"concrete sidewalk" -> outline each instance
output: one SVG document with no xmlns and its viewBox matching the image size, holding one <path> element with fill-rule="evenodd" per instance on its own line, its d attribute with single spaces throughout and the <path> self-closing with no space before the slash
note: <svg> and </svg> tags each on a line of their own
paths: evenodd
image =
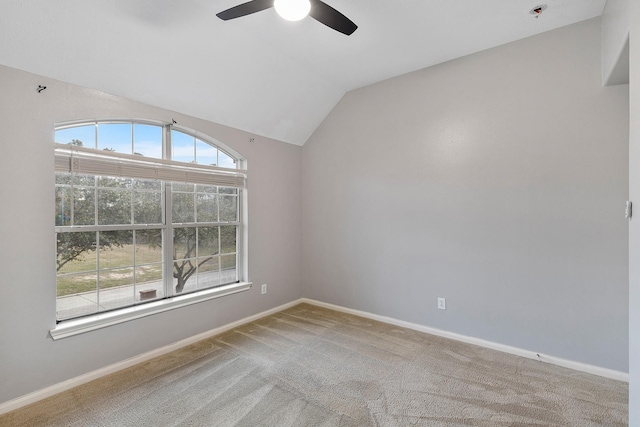
<svg viewBox="0 0 640 427">
<path fill-rule="evenodd" d="M 90 314 L 152 301 L 164 298 L 164 289 L 163 282 L 159 280 L 115 287 L 99 290 L 58 297 L 56 306 L 57 320 L 63 320 Z M 216 272 L 209 272 L 193 276 L 188 280 L 182 293 L 187 293 L 235 281 L 237 276 L 235 268 Z M 149 290 L 155 291 L 155 298 L 141 299 L 140 291 L 147 291 Z M 174 290 L 177 282 L 174 278 L 173 284 Z"/>
</svg>

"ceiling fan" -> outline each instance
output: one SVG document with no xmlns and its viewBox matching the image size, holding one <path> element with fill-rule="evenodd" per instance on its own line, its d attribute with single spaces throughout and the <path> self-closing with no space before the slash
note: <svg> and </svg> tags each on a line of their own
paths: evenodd
<svg viewBox="0 0 640 427">
<path fill-rule="evenodd" d="M 293 21 L 301 20 L 308 15 L 323 24 L 343 34 L 350 35 L 357 29 L 357 25 L 344 15 L 335 9 L 320 0 L 253 0 L 220 12 L 216 16 L 223 20 L 229 20 L 255 13 L 269 8 L 274 7 L 279 15 L 285 19 Z"/>
</svg>

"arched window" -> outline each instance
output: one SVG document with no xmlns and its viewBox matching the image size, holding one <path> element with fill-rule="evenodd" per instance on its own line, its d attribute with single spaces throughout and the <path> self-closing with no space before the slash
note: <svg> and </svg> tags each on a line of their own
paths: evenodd
<svg viewBox="0 0 640 427">
<path fill-rule="evenodd" d="M 242 158 L 212 139 L 168 124 L 133 121 L 96 121 L 61 125 L 55 129 L 55 199 L 55 226 L 57 249 L 57 321 L 65 320 L 162 301 L 207 290 L 237 291 L 234 285 L 244 281 L 241 241 L 242 197 L 246 175 Z"/>
</svg>

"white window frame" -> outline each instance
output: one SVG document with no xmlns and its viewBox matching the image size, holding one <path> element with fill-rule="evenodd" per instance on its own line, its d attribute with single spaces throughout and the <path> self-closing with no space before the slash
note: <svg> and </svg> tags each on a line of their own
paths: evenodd
<svg viewBox="0 0 640 427">
<path fill-rule="evenodd" d="M 76 318 L 61 320 L 50 331 L 51 337 L 55 340 L 129 321 L 150 315 L 249 290 L 253 284 L 248 279 L 248 270 L 246 240 L 246 185 L 238 189 L 238 217 L 236 222 L 211 224 L 207 223 L 187 223 L 191 226 L 198 227 L 233 225 L 237 226 L 236 239 L 236 266 L 237 282 L 204 289 L 184 294 L 174 295 L 173 282 L 173 239 L 169 236 L 175 225 L 171 220 L 171 203 L 164 188 L 172 180 L 162 179 L 163 185 L 162 197 L 163 221 L 162 225 L 137 225 L 125 226 L 126 229 L 141 229 L 150 228 L 163 230 L 163 260 L 164 264 L 163 279 L 165 294 L 164 299 L 98 313 Z M 226 153 L 236 160 L 238 169 L 234 171 L 246 178 L 246 160 L 238 153 L 213 138 L 183 127 L 163 122 L 144 120 L 124 119 L 122 120 L 97 120 L 66 122 L 56 125 L 55 130 L 86 125 L 94 125 L 103 124 L 123 123 L 132 124 L 144 124 L 162 127 L 162 143 L 163 159 L 150 159 L 151 163 L 157 163 L 162 170 L 161 176 L 165 173 L 164 164 L 170 168 L 173 163 L 171 159 L 171 130 L 175 130 L 194 137 L 213 146 Z M 83 231 L 94 231 L 101 226 L 82 226 Z M 194 169 L 194 173 L 198 174 L 199 165 L 189 165 L 187 169 Z M 209 170 L 230 171 L 224 168 L 203 167 Z M 114 157 L 129 157 L 118 152 Z M 76 147 L 78 152 L 91 151 Z M 56 233 L 64 228 L 55 226 Z M 140 158 L 128 155 L 136 160 Z"/>
</svg>

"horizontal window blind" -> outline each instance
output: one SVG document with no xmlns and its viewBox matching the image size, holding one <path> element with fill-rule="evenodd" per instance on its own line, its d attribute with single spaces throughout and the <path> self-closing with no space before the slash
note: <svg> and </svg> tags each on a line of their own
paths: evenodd
<svg viewBox="0 0 640 427">
<path fill-rule="evenodd" d="M 213 185 L 240 188 L 245 188 L 246 170 L 225 168 L 158 159 L 148 158 L 141 156 L 99 150 L 65 144 L 55 143 L 55 170 L 59 172 L 129 178 L 158 180 L 187 183 Z"/>
</svg>

